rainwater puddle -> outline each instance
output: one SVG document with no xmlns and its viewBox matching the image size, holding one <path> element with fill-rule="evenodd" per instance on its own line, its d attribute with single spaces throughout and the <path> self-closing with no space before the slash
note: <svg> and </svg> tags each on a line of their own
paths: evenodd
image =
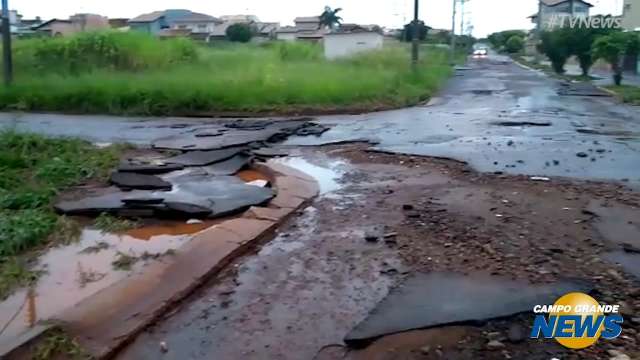
<svg viewBox="0 0 640 360">
<path fill-rule="evenodd" d="M 213 221 L 194 224 L 188 224 L 177 222 L 165 222 L 130 231 L 123 234 L 110 234 L 89 228 L 83 230 L 79 241 L 70 245 L 53 248 L 40 257 L 38 268 L 45 271 L 32 289 L 20 289 L 0 303 L 0 328 L 8 324 L 0 338 L 10 339 L 27 331 L 39 321 L 51 319 L 88 297 L 109 286 L 142 270 L 149 261 L 167 261 L 170 257 L 170 250 L 177 249 L 190 240 L 191 235 L 214 225 Z M 147 257 L 134 263 L 129 271 L 116 270 L 111 263 L 118 258 L 118 253 L 122 253 L 135 257 Z"/>
<path fill-rule="evenodd" d="M 276 159 L 272 161 L 286 165 L 303 172 L 316 180 L 319 185 L 321 195 L 339 190 L 343 186 L 337 181 L 344 175 L 347 164 L 344 160 L 327 160 L 322 166 L 312 163 L 301 157 L 287 157 L 289 158 Z"/>
</svg>

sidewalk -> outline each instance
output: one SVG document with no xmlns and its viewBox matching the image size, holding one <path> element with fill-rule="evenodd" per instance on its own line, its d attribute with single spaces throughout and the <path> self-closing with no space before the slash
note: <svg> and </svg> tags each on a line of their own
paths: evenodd
<svg viewBox="0 0 640 360">
<path fill-rule="evenodd" d="M 590 75 L 598 79 L 593 80 L 594 85 L 603 86 L 613 85 L 613 80 L 612 73 L 609 71 L 601 69 L 592 69 Z M 623 74 L 623 84 L 627 85 L 631 85 L 640 87 L 640 75 L 627 72 Z M 574 64 L 566 64 L 565 67 L 567 75 L 581 75 L 582 72 L 579 66 Z"/>
</svg>

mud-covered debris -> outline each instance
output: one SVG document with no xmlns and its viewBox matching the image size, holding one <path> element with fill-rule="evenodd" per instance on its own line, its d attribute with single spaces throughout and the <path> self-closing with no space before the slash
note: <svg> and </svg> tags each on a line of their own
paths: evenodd
<svg viewBox="0 0 640 360">
<path fill-rule="evenodd" d="M 583 152 L 578 152 L 576 155 L 577 157 L 582 158 L 587 158 L 589 155 L 587 153 Z"/>
<path fill-rule="evenodd" d="M 493 341 L 489 341 L 486 346 L 488 350 L 500 350 L 505 348 L 507 346 L 501 342 L 497 340 L 491 340 Z"/>
<path fill-rule="evenodd" d="M 154 175 L 133 173 L 129 172 L 114 172 L 110 178 L 110 182 L 122 189 L 157 190 L 163 190 L 168 191 L 172 189 L 172 184 Z"/>
<path fill-rule="evenodd" d="M 507 335 L 507 339 L 512 343 L 520 343 L 526 340 L 527 338 L 527 333 L 525 329 L 520 325 L 516 323 L 512 324 L 511 324 L 508 330 Z"/>
</svg>

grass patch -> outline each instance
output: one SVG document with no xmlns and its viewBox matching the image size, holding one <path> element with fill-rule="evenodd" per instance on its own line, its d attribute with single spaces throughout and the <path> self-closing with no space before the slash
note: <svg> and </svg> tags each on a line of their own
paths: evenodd
<svg viewBox="0 0 640 360">
<path fill-rule="evenodd" d="M 113 269 L 121 271 L 129 271 L 135 263 L 139 261 L 141 258 L 134 256 L 118 251 L 115 259 L 112 263 Z"/>
<path fill-rule="evenodd" d="M 633 86 L 629 85 L 623 85 L 619 86 L 607 86 L 606 88 L 616 93 L 621 98 L 623 102 L 628 103 L 632 105 L 640 105 L 640 87 Z"/>
<path fill-rule="evenodd" d="M 37 360 L 46 360 L 58 358 L 74 360 L 87 359 L 93 358 L 83 349 L 81 347 L 76 340 L 71 338 L 62 330 L 58 328 L 54 328 L 45 334 L 43 340 L 40 341 L 35 348 L 32 355 L 32 359 Z"/>
<path fill-rule="evenodd" d="M 34 273 L 30 272 L 24 261 L 17 261 L 17 257 L 48 244 L 66 244 L 77 239 L 80 233 L 80 226 L 70 218 L 56 216 L 51 206 L 54 197 L 62 190 L 90 179 L 106 179 L 110 171 L 117 163 L 122 147 L 113 147 L 98 149 L 87 142 L 75 139 L 54 139 L 32 134 L 22 134 L 10 131 L 0 132 L 0 202 L 0 284 L 1 294 L 5 294 L 17 286 L 25 285 Z"/>
<path fill-rule="evenodd" d="M 197 56 L 191 56 L 187 45 L 175 46 L 170 58 L 179 59 L 162 63 L 146 52 L 139 54 L 134 65 L 119 65 L 133 61 L 104 60 L 100 52 L 87 45 L 91 56 L 78 55 L 87 63 L 65 67 L 57 60 L 46 63 L 30 48 L 41 46 L 37 43 L 17 45 L 25 49 L 15 62 L 37 64 L 17 70 L 15 86 L 0 89 L 0 107 L 6 109 L 59 111 L 63 112 L 153 115 L 169 115 L 229 111 L 253 112 L 348 107 L 361 109 L 404 106 L 417 103 L 430 97 L 451 74 L 447 50 L 423 46 L 423 55 L 417 71 L 411 69 L 409 48 L 404 44 L 392 45 L 382 50 L 362 54 L 348 59 L 330 61 L 323 59 L 322 48 L 317 45 L 302 43 L 276 43 L 259 46 L 252 44 L 197 48 Z M 149 37 L 135 44 L 144 44 L 144 49 L 160 45 L 165 42 Z M 129 42 L 123 40 L 115 43 L 118 53 L 132 52 Z M 44 57 L 58 57 L 71 61 L 61 54 Z"/>
<path fill-rule="evenodd" d="M 138 221 L 116 217 L 105 213 L 101 213 L 94 221 L 93 226 L 97 229 L 104 233 L 121 233 L 135 228 L 140 227 L 140 222 Z"/>
<path fill-rule="evenodd" d="M 24 287 L 32 285 L 36 281 L 40 274 L 40 272 L 30 270 L 30 269 L 25 258 L 21 257 L 4 257 L 0 259 L 0 300 L 6 299 L 11 293 L 15 289 L 19 287 Z"/>
</svg>

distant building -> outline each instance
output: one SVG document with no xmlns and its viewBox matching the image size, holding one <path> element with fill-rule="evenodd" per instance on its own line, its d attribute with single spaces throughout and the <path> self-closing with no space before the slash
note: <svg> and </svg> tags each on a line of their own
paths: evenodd
<svg viewBox="0 0 640 360">
<path fill-rule="evenodd" d="M 280 27 L 276 32 L 276 38 L 277 40 L 288 41 L 294 41 L 297 39 L 296 36 L 298 29 L 294 26 L 283 26 L 285 27 Z"/>
<path fill-rule="evenodd" d="M 627 30 L 631 30 L 640 31 L 640 0 L 625 0 L 624 2 L 623 9 L 622 26 Z"/>
<path fill-rule="evenodd" d="M 220 16 L 220 20 L 224 23 L 229 23 L 233 24 L 238 23 L 246 23 L 244 24 L 256 23 L 260 22 L 259 18 L 257 16 L 253 15 L 222 15 L 224 16 Z"/>
<path fill-rule="evenodd" d="M 171 26 L 171 29 L 190 30 L 191 33 L 201 33 L 208 34 L 214 31 L 216 25 L 222 24 L 224 22 L 222 20 L 209 15 L 197 13 L 193 13 L 189 15 L 175 20 Z"/>
<path fill-rule="evenodd" d="M 171 29 L 178 20 L 184 18 L 196 15 L 205 15 L 192 12 L 190 10 L 180 9 L 168 9 L 170 10 L 158 11 L 138 16 L 129 20 L 129 26 L 132 31 L 139 31 L 157 35 L 164 29 Z"/>
<path fill-rule="evenodd" d="M 73 34 L 86 31 L 91 31 L 103 29 L 108 29 L 110 26 L 107 18 L 103 16 L 94 14 L 76 14 L 67 19 L 52 19 L 32 28 L 34 31 L 43 35 L 56 37 L 73 35 Z"/>
<path fill-rule="evenodd" d="M 550 20 L 555 16 L 558 17 L 585 17 L 589 16 L 590 9 L 594 5 L 582 0 L 539 0 L 539 8 L 537 13 L 530 16 L 532 23 L 536 24 L 536 29 L 541 30 L 543 30 L 551 24 Z M 555 25 L 560 26 L 561 22 Z"/>
<path fill-rule="evenodd" d="M 310 32 L 317 31 L 320 27 L 320 19 L 317 15 L 313 17 L 298 17 L 294 19 L 295 26 L 299 32 L 306 32 L 306 31 Z"/>
<path fill-rule="evenodd" d="M 114 29 L 118 29 L 127 28 L 129 25 L 129 19 L 127 18 L 111 18 L 109 19 L 108 20 L 109 26 Z"/>
<path fill-rule="evenodd" d="M 372 30 L 373 26 L 362 26 L 354 24 L 342 24 L 339 29 L 330 32 L 324 35 L 324 53 L 326 58 L 330 60 L 352 56 L 361 52 L 374 50 L 383 48 L 384 38 L 381 31 Z"/>
</svg>

